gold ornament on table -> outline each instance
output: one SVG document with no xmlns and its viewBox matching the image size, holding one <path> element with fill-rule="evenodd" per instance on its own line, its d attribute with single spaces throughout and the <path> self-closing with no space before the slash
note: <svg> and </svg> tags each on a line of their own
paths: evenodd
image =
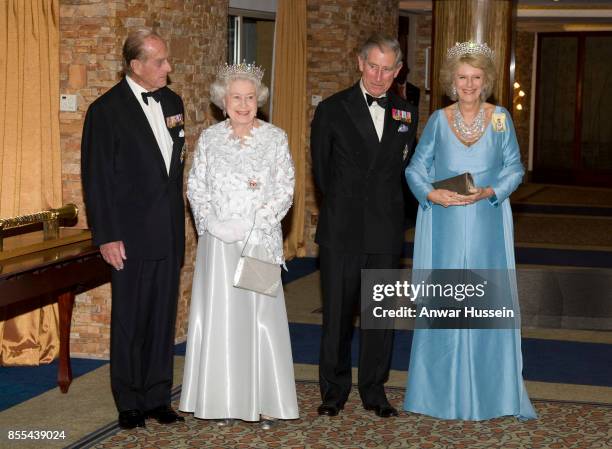
<svg viewBox="0 0 612 449">
<path fill-rule="evenodd" d="M 220 79 L 226 80 L 235 76 L 246 75 L 255 77 L 258 81 L 262 80 L 264 74 L 264 70 L 260 67 L 254 64 L 244 62 L 237 64 L 230 64 L 232 65 L 226 63 L 218 67 L 217 72 L 217 77 Z"/>
<path fill-rule="evenodd" d="M 59 219 L 73 220 L 77 218 L 78 214 L 78 207 L 73 204 L 66 204 L 60 208 L 47 210 L 25 215 L 0 219 L 0 251 L 3 251 L 3 240 L 2 235 L 3 231 L 11 229 L 18 228 L 38 223 L 43 223 L 43 230 L 44 240 L 58 239 L 59 235 Z"/>
<path fill-rule="evenodd" d="M 461 42 L 463 43 L 456 42 L 455 46 L 452 47 L 447 50 L 447 59 L 451 59 L 465 55 L 470 54 L 481 54 L 487 57 L 492 60 L 496 59 L 495 58 L 495 54 L 493 50 L 485 43 L 479 43 L 471 41 Z"/>
</svg>

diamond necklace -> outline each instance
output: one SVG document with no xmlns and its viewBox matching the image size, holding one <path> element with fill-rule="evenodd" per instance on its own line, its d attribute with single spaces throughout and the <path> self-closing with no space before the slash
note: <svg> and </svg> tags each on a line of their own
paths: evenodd
<svg viewBox="0 0 612 449">
<path fill-rule="evenodd" d="M 485 128 L 484 124 L 485 122 L 484 117 L 485 119 L 484 107 L 482 106 L 471 124 L 466 123 L 457 103 L 455 106 L 453 126 L 455 130 L 464 142 L 473 142 L 479 139 L 483 133 Z"/>
</svg>

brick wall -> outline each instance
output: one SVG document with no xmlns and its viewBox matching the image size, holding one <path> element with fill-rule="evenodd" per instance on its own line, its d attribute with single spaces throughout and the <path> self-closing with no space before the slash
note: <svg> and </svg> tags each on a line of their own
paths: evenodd
<svg viewBox="0 0 612 449">
<path fill-rule="evenodd" d="M 62 93 L 76 94 L 78 98 L 78 112 L 60 112 L 60 126 L 63 170 L 62 175 L 64 202 L 75 202 L 81 209 L 78 227 L 86 227 L 80 176 L 80 142 L 84 115 L 90 103 L 119 81 L 121 66 L 121 45 L 129 30 L 142 26 L 154 28 L 168 41 L 173 68 L 171 88 L 181 95 L 185 103 L 187 144 L 190 151 L 194 148 L 196 139 L 202 129 L 213 123 L 208 97 L 208 87 L 213 80 L 215 66 L 226 60 L 227 0 L 131 0 L 119 2 L 112 0 L 60 0 L 60 89 Z M 71 353 L 76 356 L 108 357 L 109 348 L 110 294 L 109 284 L 77 296 L 71 332 Z M 178 340 L 185 340 L 195 248 L 195 235 L 190 215 L 186 210 L 187 236 L 185 265 L 182 271 L 176 334 Z M 186 173 L 190 167 L 192 154 L 189 150 Z"/>
<path fill-rule="evenodd" d="M 307 78 L 307 98 L 310 99 L 312 95 L 319 95 L 325 98 L 354 84 L 359 78 L 357 62 L 357 49 L 370 34 L 379 31 L 397 37 L 398 2 L 390 0 L 308 0 L 307 45 L 308 49 L 307 58 L 308 71 Z M 307 255 L 312 256 L 317 254 L 318 249 L 314 241 L 318 212 L 317 200 L 312 173 L 310 152 L 308 148 L 306 159 L 307 163 L 306 172 L 305 239 Z M 308 115 L 308 124 L 312 120 L 315 106 L 309 106 Z M 308 126 L 308 140 L 310 131 Z"/>
</svg>

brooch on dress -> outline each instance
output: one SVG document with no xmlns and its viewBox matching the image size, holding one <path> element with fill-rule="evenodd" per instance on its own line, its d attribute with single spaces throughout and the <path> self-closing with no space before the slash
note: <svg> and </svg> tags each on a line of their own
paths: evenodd
<svg viewBox="0 0 612 449">
<path fill-rule="evenodd" d="M 255 179 L 250 179 L 247 181 L 248 187 L 250 190 L 254 191 L 260 188 L 260 186 L 259 182 Z"/>
<path fill-rule="evenodd" d="M 491 120 L 493 127 L 494 131 L 499 132 L 504 132 L 507 130 L 506 125 L 506 118 L 505 113 L 501 112 L 502 113 L 493 113 L 492 116 L 492 120 Z"/>
</svg>

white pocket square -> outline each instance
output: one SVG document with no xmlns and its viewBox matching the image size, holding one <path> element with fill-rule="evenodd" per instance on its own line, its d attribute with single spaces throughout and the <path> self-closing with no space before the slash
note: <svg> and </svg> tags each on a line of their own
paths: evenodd
<svg viewBox="0 0 612 449">
<path fill-rule="evenodd" d="M 181 129 L 178 135 L 180 137 L 184 137 L 185 135 L 184 131 L 185 130 Z"/>
<path fill-rule="evenodd" d="M 405 125 L 406 124 L 401 124 L 398 129 L 398 132 L 407 132 L 409 130 L 409 126 Z"/>
</svg>

